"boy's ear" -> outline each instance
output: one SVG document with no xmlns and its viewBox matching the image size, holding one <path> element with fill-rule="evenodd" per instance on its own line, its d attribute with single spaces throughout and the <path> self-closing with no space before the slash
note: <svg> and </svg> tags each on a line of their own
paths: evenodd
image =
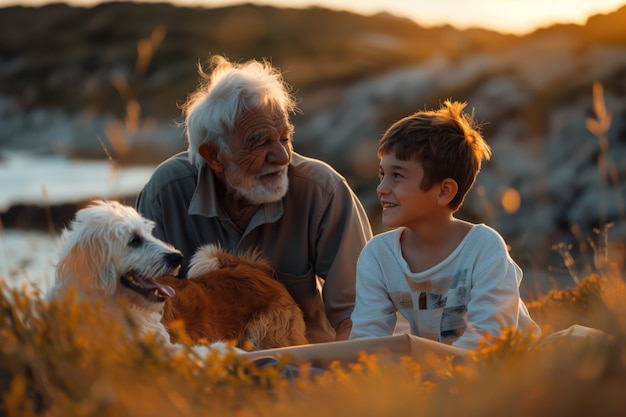
<svg viewBox="0 0 626 417">
<path fill-rule="evenodd" d="M 452 200 L 456 195 L 458 191 L 458 185 L 456 181 L 450 178 L 446 178 L 440 183 L 439 188 L 439 192 L 438 201 L 441 206 L 447 206 Z"/>
<path fill-rule="evenodd" d="M 200 155 L 214 172 L 218 173 L 222 173 L 226 168 L 220 160 L 220 153 L 217 146 L 211 143 L 205 143 L 199 144 L 198 151 Z"/>
</svg>

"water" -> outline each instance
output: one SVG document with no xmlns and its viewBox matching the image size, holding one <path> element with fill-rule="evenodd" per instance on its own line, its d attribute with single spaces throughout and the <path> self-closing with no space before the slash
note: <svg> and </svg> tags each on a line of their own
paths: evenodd
<svg viewBox="0 0 626 417">
<path fill-rule="evenodd" d="M 62 156 L 51 155 L 45 156 L 19 152 L 7 152 L 0 155 L 0 216 L 13 206 L 20 204 L 44 207 L 83 201 L 96 197 L 109 199 L 136 194 L 147 181 L 154 170 L 153 166 L 120 167 L 110 161 L 102 160 L 70 160 Z M 11 229 L 9 225 L 0 223 L 0 275 L 12 286 L 30 285 L 44 290 L 49 287 L 54 275 L 53 268 L 54 257 L 57 250 L 58 234 L 26 229 Z"/>
<path fill-rule="evenodd" d="M 81 201 L 94 196 L 105 198 L 128 195 L 138 192 L 148 179 L 154 169 L 153 166 L 120 167 L 113 163 L 105 160 L 70 160 L 62 156 L 39 156 L 26 153 L 6 153 L 0 156 L 0 212 L 5 212 L 14 204 L 53 205 Z"/>
</svg>

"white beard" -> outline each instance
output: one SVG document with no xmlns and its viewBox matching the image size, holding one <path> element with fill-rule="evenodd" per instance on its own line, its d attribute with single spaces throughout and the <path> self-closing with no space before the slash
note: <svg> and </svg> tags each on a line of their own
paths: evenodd
<svg viewBox="0 0 626 417">
<path fill-rule="evenodd" d="M 259 204 L 270 203 L 278 201 L 284 197 L 288 189 L 288 179 L 287 170 L 288 166 L 279 166 L 265 165 L 261 171 L 255 175 L 244 175 L 237 164 L 230 162 L 224 173 L 226 183 L 228 187 L 236 191 L 236 195 L 248 201 L 252 204 Z M 277 177 L 271 179 L 263 178 L 263 176 L 277 172 Z"/>
</svg>

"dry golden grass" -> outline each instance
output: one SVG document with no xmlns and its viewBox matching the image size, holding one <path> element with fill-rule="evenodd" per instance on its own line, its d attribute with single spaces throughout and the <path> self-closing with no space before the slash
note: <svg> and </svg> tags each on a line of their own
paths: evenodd
<svg viewBox="0 0 626 417">
<path fill-rule="evenodd" d="M 578 323 L 604 330 L 609 337 L 548 341 L 525 338 L 515 331 L 507 330 L 466 359 L 451 359 L 434 371 L 423 371 L 418 363 L 407 357 L 396 363 L 363 354 L 359 361 L 347 366 L 333 365 L 322 373 L 314 373 L 306 367 L 298 368 L 299 374 L 291 380 L 280 375 L 289 360 L 283 357 L 278 365 L 256 369 L 235 355 L 211 355 L 207 358 L 189 357 L 190 352 L 169 358 L 161 344 L 152 338 L 127 333 L 123 324 L 104 320 L 98 306 L 74 302 L 47 302 L 30 290 L 3 288 L 0 298 L 0 416 L 198 416 L 213 415 L 258 416 L 402 415 L 413 414 L 446 416 L 501 415 L 513 416 L 586 414 L 621 415 L 626 403 L 623 388 L 626 384 L 626 295 L 623 278 L 590 276 L 574 288 L 549 293 L 528 306 L 545 330 L 562 328 Z"/>
</svg>

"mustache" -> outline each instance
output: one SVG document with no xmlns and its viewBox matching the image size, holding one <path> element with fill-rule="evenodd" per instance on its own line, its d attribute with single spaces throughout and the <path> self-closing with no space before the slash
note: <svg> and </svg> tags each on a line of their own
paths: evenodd
<svg viewBox="0 0 626 417">
<path fill-rule="evenodd" d="M 261 171 L 255 175 L 257 179 L 266 175 L 278 174 L 278 173 L 282 174 L 286 174 L 288 169 L 288 166 L 275 166 L 270 165 L 263 167 Z"/>
</svg>

